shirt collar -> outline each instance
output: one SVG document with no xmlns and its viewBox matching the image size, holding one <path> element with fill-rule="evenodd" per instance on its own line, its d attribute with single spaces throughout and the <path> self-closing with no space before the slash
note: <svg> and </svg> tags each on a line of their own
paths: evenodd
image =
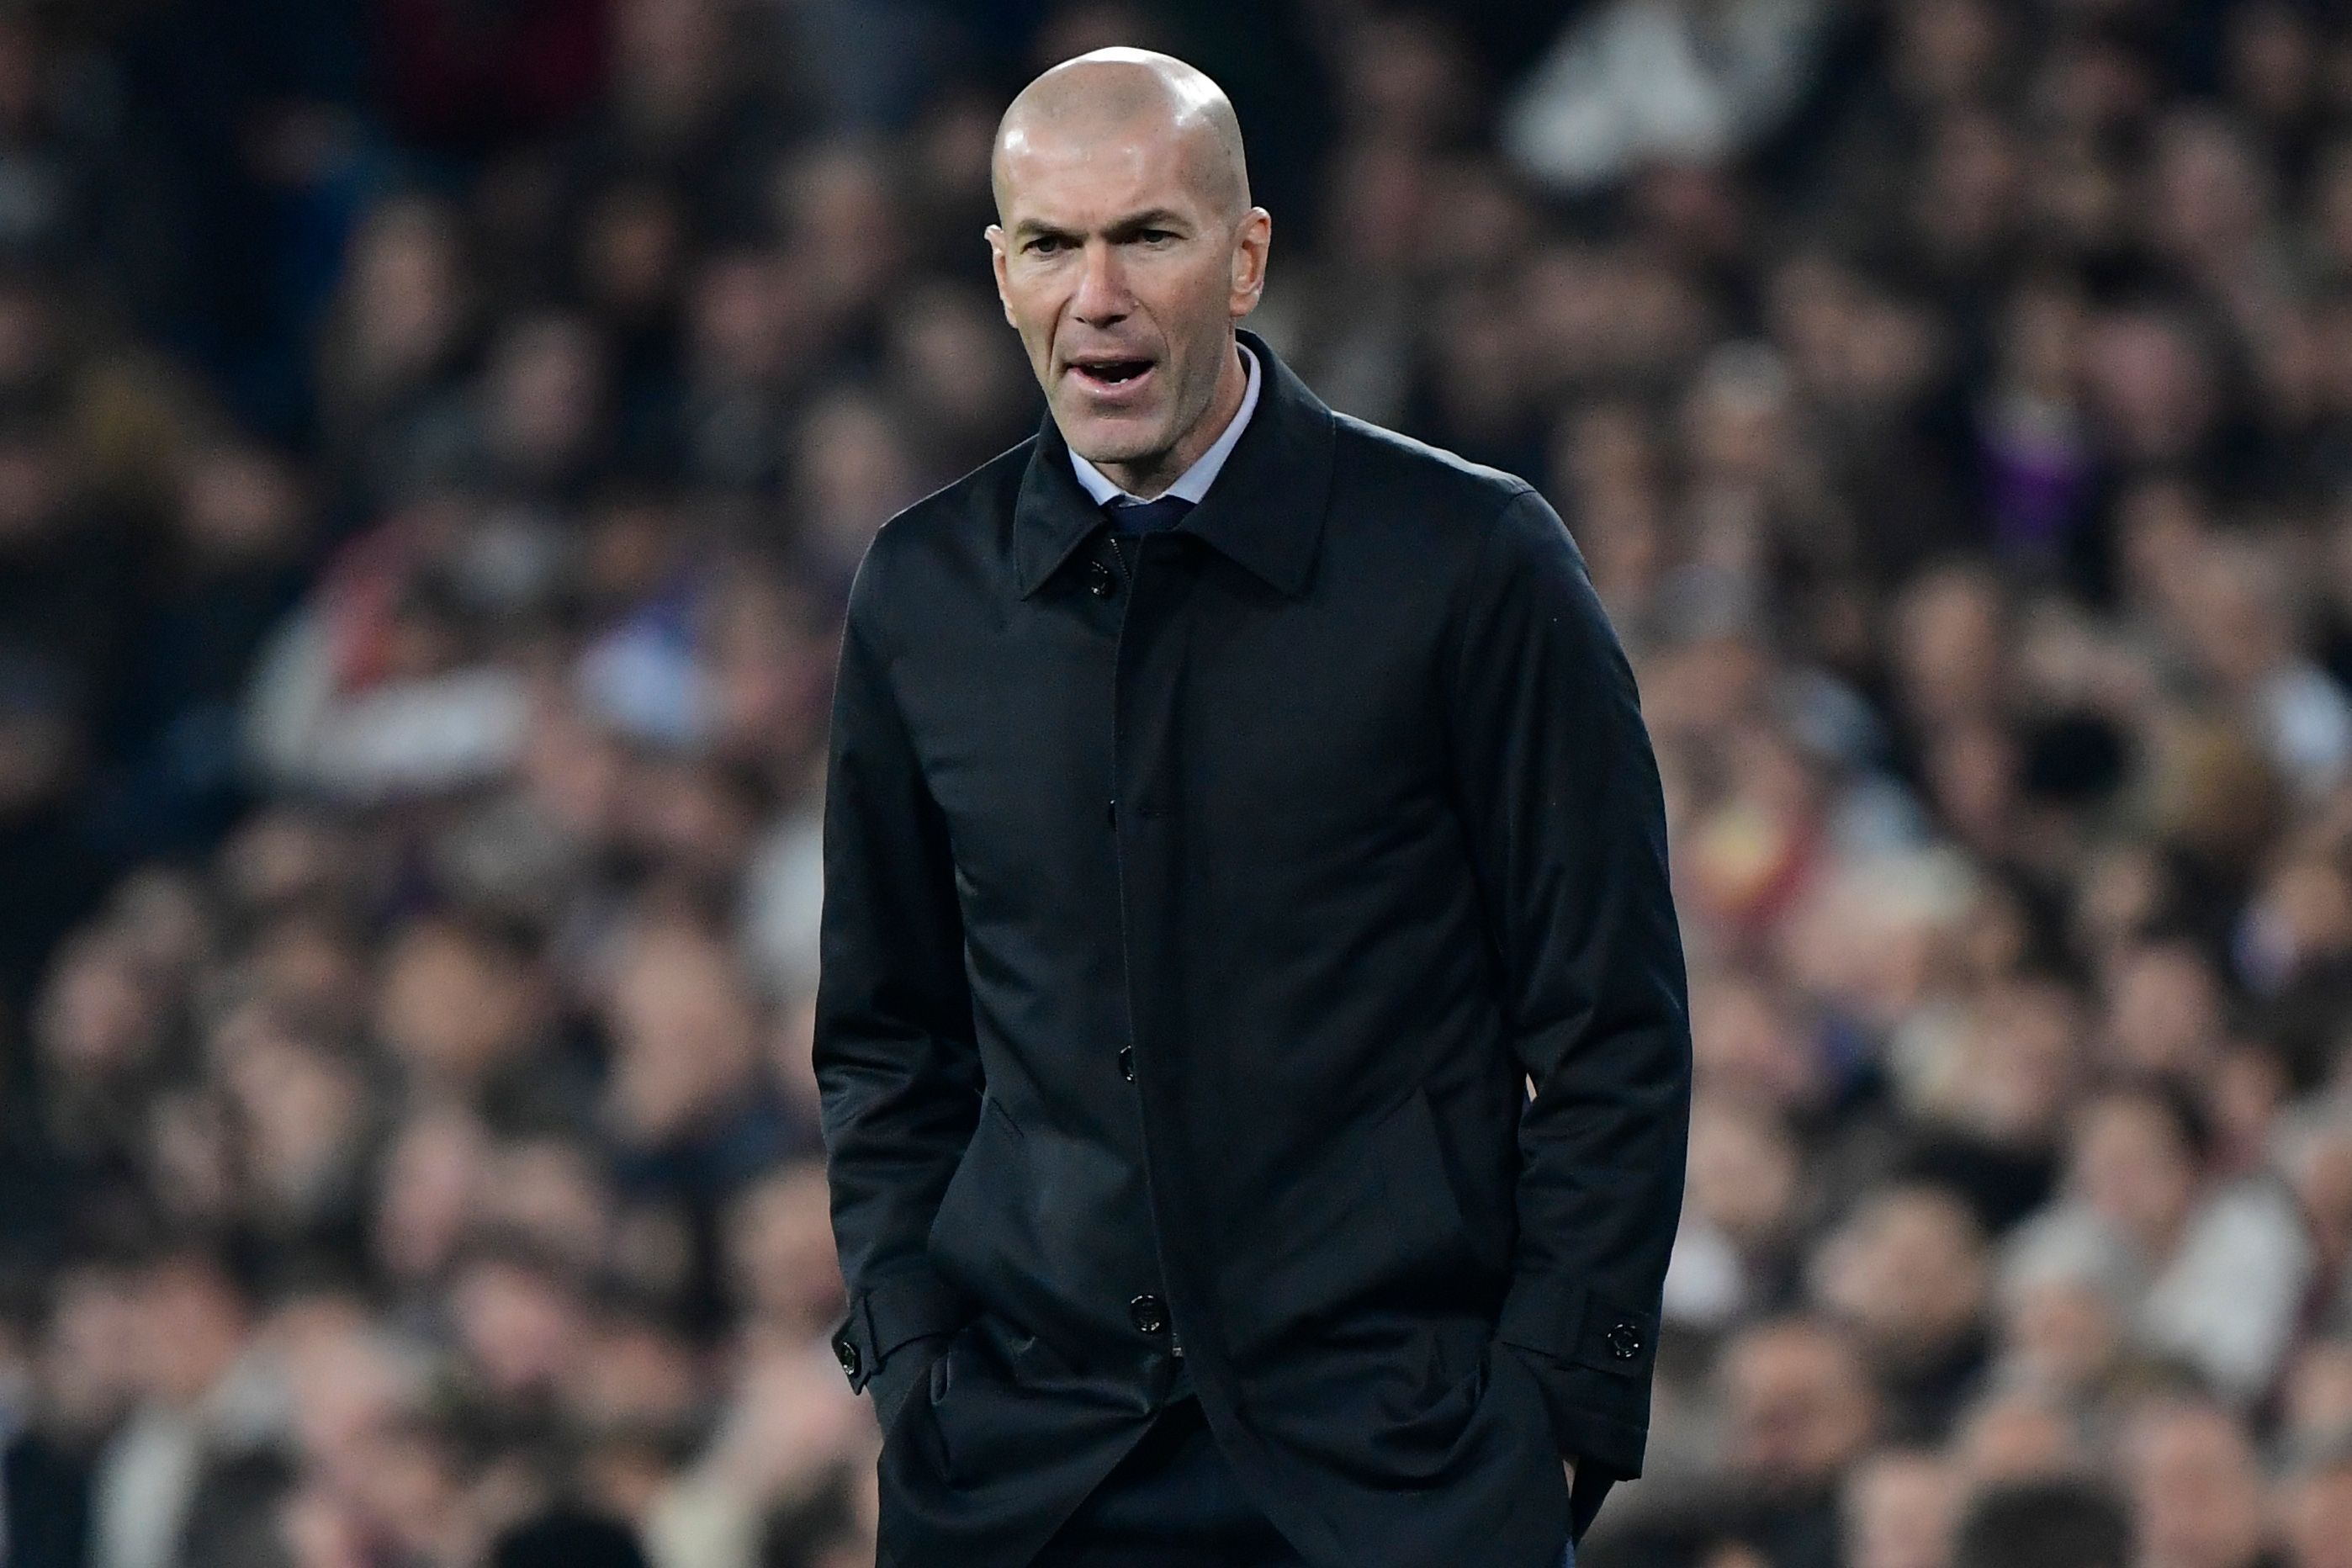
<svg viewBox="0 0 2352 1568">
<path fill-rule="evenodd" d="M 1240 351 L 1248 369 L 1244 395 L 1237 411 L 1215 442 L 1163 494 L 1162 499 L 1181 499 L 1198 505 L 1218 476 L 1250 420 L 1259 400 L 1261 375 L 1257 356 L 1242 345 Z M 1079 483 L 1097 504 L 1143 504 L 1143 499 L 1123 489 L 1073 448 L 1068 455 Z"/>
<path fill-rule="evenodd" d="M 1305 593 L 1333 489 L 1339 418 L 1257 334 L 1242 328 L 1235 334 L 1262 371 L 1260 405 L 1231 453 L 1232 483 L 1219 486 L 1164 532 L 1195 537 L 1289 598 Z M 1014 592 L 1024 599 L 1035 595 L 1095 531 L 1108 526 L 1104 509 L 1081 486 L 1058 426 L 1048 410 L 1031 441 L 1013 501 L 1009 542 Z"/>
</svg>

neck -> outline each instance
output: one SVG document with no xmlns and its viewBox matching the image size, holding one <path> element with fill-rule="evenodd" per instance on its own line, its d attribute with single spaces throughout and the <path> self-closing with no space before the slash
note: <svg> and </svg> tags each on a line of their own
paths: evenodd
<svg viewBox="0 0 2352 1568">
<path fill-rule="evenodd" d="M 1246 391 L 1248 374 L 1237 341 L 1228 334 L 1229 346 L 1217 384 L 1209 405 L 1176 444 L 1161 452 L 1126 462 L 1106 462 L 1098 465 L 1102 472 L 1127 493 L 1147 500 L 1159 497 L 1206 453 L 1237 415 Z"/>
</svg>

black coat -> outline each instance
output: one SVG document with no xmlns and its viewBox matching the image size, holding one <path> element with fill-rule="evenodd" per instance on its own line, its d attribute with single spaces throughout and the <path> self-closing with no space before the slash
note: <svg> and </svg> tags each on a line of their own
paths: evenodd
<svg viewBox="0 0 2352 1568">
<path fill-rule="evenodd" d="M 1021 1565 L 1135 1439 L 1183 1371 L 1225 1452 L 1269 1516 L 1318 1568 L 1538 1568 L 1642 1462 L 1662 1279 L 1681 1204 L 1691 1067 L 1683 958 L 1669 892 L 1661 790 L 1632 674 L 1562 521 L 1528 484 L 1331 412 L 1251 333 L 1265 369 L 1260 405 L 1202 504 L 1121 561 L 1054 426 L 889 521 L 861 562 L 852 592 L 834 707 L 815 1057 L 850 1313 L 835 1348 L 884 1414 L 882 1556 L 903 1568 Z M 1580 1456 L 1573 1514 L 1559 1455 Z"/>
</svg>

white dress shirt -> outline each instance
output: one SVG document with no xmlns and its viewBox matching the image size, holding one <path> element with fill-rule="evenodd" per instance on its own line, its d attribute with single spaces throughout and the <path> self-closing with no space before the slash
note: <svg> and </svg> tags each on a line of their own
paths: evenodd
<svg viewBox="0 0 2352 1568">
<path fill-rule="evenodd" d="M 1222 468 L 1252 416 L 1259 397 L 1261 375 L 1258 361 L 1246 346 L 1236 345 L 1248 367 L 1245 392 L 1237 412 L 1213 444 L 1158 499 L 1179 498 L 1199 504 Z M 1097 504 L 1145 504 L 1144 499 L 1123 489 L 1073 449 L 1069 454 L 1076 478 Z"/>
</svg>

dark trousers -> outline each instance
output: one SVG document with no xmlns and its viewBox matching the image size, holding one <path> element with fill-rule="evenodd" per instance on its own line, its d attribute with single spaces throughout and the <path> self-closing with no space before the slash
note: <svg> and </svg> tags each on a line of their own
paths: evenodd
<svg viewBox="0 0 2352 1568">
<path fill-rule="evenodd" d="M 1197 1399 L 1186 1396 L 1164 1408 L 1138 1444 L 1096 1489 L 1034 1560 L 1033 1568 L 1303 1568 L 1303 1561 L 1247 1498 L 1209 1433 Z"/>
</svg>

